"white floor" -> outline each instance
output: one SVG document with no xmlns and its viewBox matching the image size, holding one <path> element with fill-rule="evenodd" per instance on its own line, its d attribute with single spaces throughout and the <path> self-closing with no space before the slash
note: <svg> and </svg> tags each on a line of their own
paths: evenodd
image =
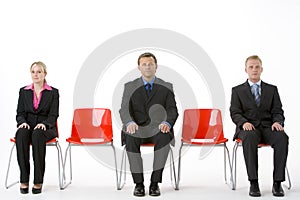
<svg viewBox="0 0 300 200">
<path fill-rule="evenodd" d="M 49 148 L 47 151 L 47 163 L 43 193 L 38 195 L 34 195 L 30 193 L 25 195 L 19 193 L 19 186 L 16 185 L 8 189 L 1 187 L 0 192 L 1 199 L 56 199 L 70 199 L 74 200 L 85 199 L 91 200 L 96 199 L 128 199 L 137 198 L 132 195 L 134 185 L 131 178 L 130 174 L 127 174 L 127 180 L 123 190 L 116 190 L 116 184 L 115 171 L 102 164 L 95 159 L 83 148 L 76 147 L 72 149 L 73 161 L 73 182 L 64 190 L 60 190 L 58 186 L 57 166 L 55 150 Z M 199 159 L 199 148 L 190 148 L 184 155 L 182 161 L 182 169 L 180 185 L 180 189 L 176 192 L 173 188 L 170 179 L 169 166 L 168 164 L 164 172 L 163 182 L 160 186 L 162 195 L 159 197 L 151 197 L 147 194 L 143 199 L 182 199 L 186 198 L 193 199 L 239 199 L 252 198 L 248 196 L 248 184 L 241 150 L 238 151 L 238 165 L 237 188 L 234 192 L 229 185 L 225 183 L 223 169 L 223 152 L 221 148 L 216 148 L 205 158 Z M 274 199 L 271 192 L 272 180 L 272 160 L 267 158 L 272 157 L 272 151 L 269 147 L 260 150 L 259 154 L 261 163 L 259 171 L 260 175 L 260 186 L 263 199 Z M 284 185 L 286 195 L 283 199 L 300 199 L 299 177 L 295 164 L 289 168 L 292 179 L 292 189 L 288 191 Z M 11 171 L 10 181 L 18 179 L 18 170 L 16 166 L 15 156 L 12 163 L 13 167 Z M 1 180 L 4 184 L 4 179 L 6 171 L 7 159 L 4 159 L 1 166 Z M 146 194 L 148 190 L 150 174 L 146 172 L 145 176 Z M 8 151 L 6 156 L 2 157 L 8 157 Z"/>
</svg>

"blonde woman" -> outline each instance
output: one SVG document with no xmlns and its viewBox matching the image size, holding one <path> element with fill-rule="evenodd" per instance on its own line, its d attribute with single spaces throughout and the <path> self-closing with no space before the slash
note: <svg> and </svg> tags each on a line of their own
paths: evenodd
<svg viewBox="0 0 300 200">
<path fill-rule="evenodd" d="M 56 137 L 57 137 L 56 123 L 59 113 L 59 93 L 57 89 L 48 85 L 45 79 L 47 73 L 47 69 L 44 63 L 39 61 L 32 64 L 30 68 L 30 72 L 33 83 L 20 89 L 18 102 L 16 119 L 17 123 L 16 141 L 17 157 L 20 170 L 20 191 L 23 195 L 29 192 L 30 163 L 29 164 L 30 156 L 30 143 L 32 146 L 32 151 L 34 170 L 34 177 L 32 191 L 33 194 L 37 194 L 42 192 L 42 187 L 45 169 L 46 142 Z"/>
</svg>

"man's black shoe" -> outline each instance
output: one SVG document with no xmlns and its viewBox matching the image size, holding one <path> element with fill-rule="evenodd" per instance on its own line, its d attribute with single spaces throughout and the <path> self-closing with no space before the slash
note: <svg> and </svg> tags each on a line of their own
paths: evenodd
<svg viewBox="0 0 300 200">
<path fill-rule="evenodd" d="M 257 197 L 261 196 L 261 193 L 259 187 L 258 182 L 252 182 L 250 186 L 250 188 L 249 195 L 253 197 Z"/>
<path fill-rule="evenodd" d="M 283 189 L 281 185 L 281 182 L 274 182 L 272 190 L 273 195 L 278 197 L 283 196 L 285 195 Z"/>
<path fill-rule="evenodd" d="M 149 195 L 152 196 L 160 196 L 161 192 L 160 194 L 160 190 L 159 187 L 157 183 L 156 184 L 152 184 L 152 182 L 149 188 Z"/>
<path fill-rule="evenodd" d="M 145 196 L 145 189 L 143 184 L 136 184 L 134 191 L 134 196 L 139 196 L 140 197 Z"/>
</svg>

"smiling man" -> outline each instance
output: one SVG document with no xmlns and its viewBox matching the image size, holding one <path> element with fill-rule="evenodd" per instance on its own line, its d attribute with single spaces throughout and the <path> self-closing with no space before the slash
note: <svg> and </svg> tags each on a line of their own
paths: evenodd
<svg viewBox="0 0 300 200">
<path fill-rule="evenodd" d="M 248 75 L 248 80 L 244 83 L 233 88 L 232 87 L 232 92 L 230 110 L 231 117 L 236 126 L 236 132 L 234 136 L 234 140 L 238 138 L 242 140 L 243 151 L 250 187 L 249 196 L 261 196 L 258 181 L 258 156 L 257 147 L 259 143 L 265 143 L 270 145 L 274 150 L 274 160 L 273 183 L 272 192 L 274 196 L 284 196 L 284 192 L 280 183 L 285 180 L 285 169 L 288 152 L 288 137 L 283 128 L 285 119 L 279 94 L 276 86 L 263 82 L 260 77 L 263 71 L 261 59 L 256 54 L 247 58 L 245 64 L 245 71 Z"/>
</svg>

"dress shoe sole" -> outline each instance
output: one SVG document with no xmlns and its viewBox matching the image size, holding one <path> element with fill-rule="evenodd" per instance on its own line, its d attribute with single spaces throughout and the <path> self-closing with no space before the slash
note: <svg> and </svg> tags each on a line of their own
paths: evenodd
<svg viewBox="0 0 300 200">
<path fill-rule="evenodd" d="M 273 191 L 272 190 L 273 196 L 279 197 L 283 197 L 284 195 L 284 193 L 277 193 Z"/>
<path fill-rule="evenodd" d="M 148 194 L 151 196 L 160 196 L 160 194 Z"/>
<path fill-rule="evenodd" d="M 273 196 L 279 197 L 283 197 L 285 195 L 283 194 L 274 194 L 273 192 Z"/>
<path fill-rule="evenodd" d="M 141 197 L 145 196 L 145 194 L 134 194 L 134 196 Z"/>
<path fill-rule="evenodd" d="M 260 197 L 262 195 L 259 193 L 249 193 L 250 196 L 255 197 Z"/>
</svg>

